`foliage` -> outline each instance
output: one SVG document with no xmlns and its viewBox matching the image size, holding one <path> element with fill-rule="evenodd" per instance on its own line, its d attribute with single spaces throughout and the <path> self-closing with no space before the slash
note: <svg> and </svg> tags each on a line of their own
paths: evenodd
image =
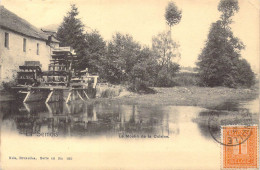
<svg viewBox="0 0 260 170">
<path fill-rule="evenodd" d="M 158 86 L 167 86 L 167 87 L 176 85 L 175 84 L 172 77 L 174 77 L 176 72 L 178 72 L 179 68 L 179 65 L 173 62 L 173 58 L 180 57 L 180 52 L 179 54 L 178 49 L 179 45 L 171 39 L 169 30 L 168 32 L 164 32 L 160 33 L 152 39 L 152 48 L 153 54 L 155 57 L 158 63 L 159 69 L 156 70 L 158 70 L 158 74 L 157 79 L 155 85 Z"/>
<path fill-rule="evenodd" d="M 255 75 L 252 70 L 250 65 L 245 59 L 241 59 L 240 61 L 239 59 L 237 64 L 239 69 L 238 70 L 238 75 L 237 80 L 238 84 L 239 84 L 244 87 L 250 87 L 254 85 L 255 83 Z"/>
<path fill-rule="evenodd" d="M 223 13 L 222 14 L 221 17 L 222 21 L 225 21 L 230 24 L 231 22 L 231 16 L 232 16 L 237 12 L 239 11 L 239 7 L 238 2 L 237 0 L 220 0 L 220 2 L 218 6 L 218 10 Z"/>
<path fill-rule="evenodd" d="M 69 46 L 73 48 L 77 54 L 77 56 L 81 59 L 85 56 L 86 56 L 85 46 L 86 44 L 84 33 L 84 26 L 80 19 L 76 17 L 79 15 L 78 8 L 74 5 L 76 4 L 72 4 L 71 7 L 71 9 L 64 18 L 62 23 L 59 27 L 57 33 L 57 37 L 60 42 L 60 46 L 64 47 L 65 46 Z"/>
<path fill-rule="evenodd" d="M 106 90 L 101 92 L 101 97 L 104 98 L 109 98 L 118 96 L 119 95 L 115 93 L 117 92 L 113 89 L 106 89 Z"/>
<path fill-rule="evenodd" d="M 178 72 L 180 67 L 179 66 L 178 64 L 174 63 L 170 63 L 170 66 L 168 68 L 164 66 L 165 67 L 162 67 L 158 73 L 158 76 L 156 82 L 156 86 L 161 87 L 171 87 L 176 85 L 176 83 L 174 81 L 174 77 L 175 77 L 177 72 Z"/>
<path fill-rule="evenodd" d="M 133 39 L 133 37 L 127 34 L 116 33 L 112 36 L 112 40 L 106 43 L 98 32 L 96 31 L 88 33 L 84 33 L 84 26 L 78 17 L 79 12 L 75 5 L 71 5 L 71 9 L 64 18 L 63 22 L 58 30 L 57 37 L 61 42 L 61 46 L 71 46 L 77 54 L 79 60 L 76 66 L 76 71 L 88 68 L 90 72 L 94 72 L 99 74 L 101 80 L 105 82 L 109 82 L 113 84 L 128 84 L 130 89 L 134 91 L 140 91 L 147 92 L 149 91 L 148 86 L 174 86 L 173 78 L 179 70 L 179 65 L 173 62 L 173 58 L 180 57 L 178 50 L 179 45 L 171 39 L 170 32 L 163 32 L 154 37 L 153 38 L 153 42 L 152 50 L 147 47 L 143 47 Z M 172 26 L 179 23 L 181 18 L 181 11 L 177 9 L 174 3 L 170 2 L 166 10 L 165 16 L 169 25 Z"/>
<path fill-rule="evenodd" d="M 238 38 L 234 37 L 232 31 L 223 27 L 221 21 L 217 21 L 216 23 L 213 23 L 205 46 L 202 52 L 199 57 L 199 61 L 198 63 L 200 76 L 203 83 L 207 86 L 221 86 L 221 85 L 233 87 L 235 82 L 232 80 L 236 73 L 236 68 L 235 64 L 237 60 L 241 57 L 240 51 L 245 48 L 243 44 Z"/>
<path fill-rule="evenodd" d="M 145 48 L 141 50 L 138 63 L 136 63 L 132 70 L 130 74 L 130 79 L 133 83 L 136 79 L 139 79 L 147 84 L 147 85 L 152 86 L 155 84 L 157 77 L 158 72 L 160 68 L 155 58 L 153 57 L 152 52 L 149 48 Z"/>
<path fill-rule="evenodd" d="M 106 73 L 105 77 L 113 83 L 119 83 L 127 81 L 132 69 L 134 66 L 140 59 L 139 57 L 141 48 L 140 44 L 134 41 L 132 36 L 128 35 L 123 35 L 119 33 L 115 33 L 117 34 L 113 35 L 112 39 L 113 40 L 108 43 L 107 52 L 105 59 L 106 60 L 105 67 Z"/>
<path fill-rule="evenodd" d="M 83 66 L 80 67 L 85 67 L 89 68 L 90 72 L 95 73 L 100 73 L 105 70 L 103 70 L 104 55 L 106 54 L 106 44 L 102 37 L 101 36 L 97 31 L 93 31 L 95 32 L 87 33 L 85 35 L 85 40 L 86 42 L 85 49 L 87 53 L 87 55 L 83 57 L 81 63 L 79 64 Z"/>
<path fill-rule="evenodd" d="M 166 8 L 165 13 L 165 18 L 167 23 L 171 28 L 174 25 L 178 24 L 180 21 L 182 17 L 182 11 L 178 9 L 174 2 L 170 1 L 172 2 L 169 2 Z"/>
<path fill-rule="evenodd" d="M 221 19 L 214 23 L 212 25 L 204 48 L 199 56 L 197 64 L 201 82 L 205 86 L 211 86 L 209 87 L 218 86 L 225 86 L 230 87 L 245 86 L 244 81 L 246 77 L 241 75 L 241 71 L 245 65 L 247 69 L 245 74 L 249 74 L 251 77 L 252 69 L 246 65 L 245 61 L 241 60 L 241 52 L 245 47 L 243 43 L 238 38 L 234 36 L 230 26 L 229 25 L 231 21 L 230 17 L 239 9 L 237 3 L 233 0 L 221 0 L 219 7 L 219 10 L 223 12 Z M 247 82 L 249 86 L 254 82 L 252 77 L 249 82 Z"/>
<path fill-rule="evenodd" d="M 140 79 L 136 79 L 134 83 L 131 83 L 130 81 L 130 86 L 129 84 L 128 90 L 133 92 L 137 92 L 141 94 L 152 94 L 156 93 L 156 91 L 148 86 L 146 83 L 147 82 L 145 82 Z"/>
<path fill-rule="evenodd" d="M 5 91 L 9 92 L 13 92 L 13 91 L 12 87 L 16 86 L 17 82 L 13 80 L 7 82 L 3 81 L 2 84 L 2 86 Z"/>
<path fill-rule="evenodd" d="M 101 36 L 98 31 L 94 31 L 89 33 L 84 33 L 84 26 L 80 19 L 78 17 L 79 13 L 77 8 L 74 3 L 72 6 L 71 4 L 71 9 L 64 18 L 62 23 L 58 29 L 57 34 L 57 36 L 60 41 L 60 46 L 68 46 L 72 47 L 75 51 L 79 59 L 77 63 L 76 64 L 76 70 L 82 70 L 86 68 L 88 68 L 90 72 L 95 73 L 102 72 L 103 67 L 102 64 L 103 59 L 106 52 L 106 44 L 102 37 Z"/>
<path fill-rule="evenodd" d="M 178 49 L 179 45 L 171 39 L 169 30 L 168 32 L 163 32 L 158 34 L 158 35 L 153 37 L 152 42 L 152 48 L 153 52 L 156 57 L 158 62 L 162 67 L 166 66 L 167 69 L 171 63 L 173 59 L 173 58 L 180 57 L 180 52 L 179 54 Z"/>
<path fill-rule="evenodd" d="M 173 79 L 174 82 L 176 86 L 198 86 L 199 84 L 199 78 L 197 74 L 195 73 L 188 73 L 182 72 L 184 73 L 178 73 Z"/>
<path fill-rule="evenodd" d="M 149 86 L 170 86 L 175 85 L 171 81 L 175 74 L 179 69 L 179 65 L 170 61 L 178 54 L 174 54 L 174 49 L 178 45 L 172 41 L 168 39 L 167 35 L 163 35 L 167 40 L 163 39 L 163 40 L 156 38 L 155 36 L 154 41 L 158 44 L 154 44 L 154 50 L 152 50 L 147 47 L 141 47 L 141 45 L 132 39 L 134 38 L 130 36 L 117 33 L 112 37 L 112 41 L 108 42 L 107 52 L 104 58 L 103 67 L 104 65 L 104 71 L 101 77 L 114 84 L 125 83 L 129 85 L 129 89 L 133 91 L 138 92 L 142 91 L 145 92 L 150 91 L 146 88 Z M 166 45 L 165 56 L 160 48 L 165 47 Z M 165 41 L 169 42 L 167 45 Z M 160 44 L 165 43 L 162 45 Z M 168 75 L 165 77 L 163 76 Z"/>
</svg>

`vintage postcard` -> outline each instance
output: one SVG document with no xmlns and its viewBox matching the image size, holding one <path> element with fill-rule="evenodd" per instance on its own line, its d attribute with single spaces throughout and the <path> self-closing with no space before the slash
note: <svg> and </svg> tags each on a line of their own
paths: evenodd
<svg viewBox="0 0 260 170">
<path fill-rule="evenodd" d="M 37 169 L 50 170 L 101 169 L 169 169 L 188 170 L 259 169 L 259 73 L 260 35 L 259 0 L 82 0 L 0 0 L 0 170 Z"/>
</svg>

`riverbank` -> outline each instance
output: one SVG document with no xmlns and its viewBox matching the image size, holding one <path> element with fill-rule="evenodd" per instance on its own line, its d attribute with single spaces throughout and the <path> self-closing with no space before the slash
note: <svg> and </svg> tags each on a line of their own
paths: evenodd
<svg viewBox="0 0 260 170">
<path fill-rule="evenodd" d="M 2 90 L 0 90 L 0 102 L 8 101 L 13 100 L 16 98 L 10 93 L 6 91 Z"/>
<path fill-rule="evenodd" d="M 248 89 L 234 89 L 223 87 L 213 87 L 215 88 L 191 86 L 193 87 L 183 87 L 161 88 L 153 88 L 158 92 L 155 94 L 142 94 L 142 95 L 134 93 L 121 97 L 107 99 L 101 98 L 93 100 L 92 102 L 116 102 L 124 104 L 130 104 L 151 105 L 167 105 L 190 106 L 198 106 L 206 108 L 212 108 L 216 107 L 225 102 L 232 101 L 239 101 L 252 100 L 258 96 L 258 88 Z"/>
<path fill-rule="evenodd" d="M 226 102 L 239 101 L 243 101 L 255 99 L 259 95 L 257 87 L 250 89 L 234 89 L 223 87 L 216 87 L 212 88 L 206 87 L 188 86 L 190 87 L 183 87 L 161 88 L 152 88 L 158 93 L 152 94 L 142 94 L 132 93 L 125 91 L 121 92 L 120 97 L 108 98 L 99 98 L 88 101 L 91 102 L 114 102 L 122 104 L 128 104 L 149 105 L 166 105 L 189 106 L 198 106 L 213 109 L 221 104 Z M 1 102 L 10 100 L 14 100 L 14 97 L 7 92 L 2 91 L 0 94 L 0 100 Z"/>
</svg>

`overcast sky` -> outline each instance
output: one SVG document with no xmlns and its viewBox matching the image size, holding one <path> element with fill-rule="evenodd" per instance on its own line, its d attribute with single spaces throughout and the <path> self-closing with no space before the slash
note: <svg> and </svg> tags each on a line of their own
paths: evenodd
<svg viewBox="0 0 260 170">
<path fill-rule="evenodd" d="M 56 25 L 61 23 L 64 16 L 70 9 L 70 4 L 75 3 L 79 10 L 79 16 L 84 24 L 90 28 L 98 30 L 105 40 L 110 40 L 113 34 L 117 31 L 123 33 L 127 33 L 133 36 L 135 40 L 144 45 L 151 45 L 151 41 L 152 37 L 167 28 L 165 22 L 164 15 L 168 0 L 0 0 L 5 7 L 28 21 L 35 26 L 39 28 L 54 24 Z M 179 42 L 180 46 L 181 58 L 179 62 L 182 66 L 194 66 L 198 56 L 204 46 L 211 23 L 218 19 L 220 14 L 217 9 L 218 0 L 174 0 L 179 8 L 183 10 L 183 16 L 181 22 L 172 29 L 172 35 L 174 40 Z M 248 60 L 255 72 L 259 72 L 259 4 L 259 0 L 239 0 L 240 11 L 234 17 L 235 22 L 232 26 L 234 34 L 242 40 L 246 46 L 246 50 L 242 51 L 242 56 Z"/>
</svg>

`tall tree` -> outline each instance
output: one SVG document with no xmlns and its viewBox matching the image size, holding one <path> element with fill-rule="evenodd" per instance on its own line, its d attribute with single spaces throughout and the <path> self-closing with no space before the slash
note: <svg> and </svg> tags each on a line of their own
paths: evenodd
<svg viewBox="0 0 260 170">
<path fill-rule="evenodd" d="M 240 60 L 239 59 L 238 66 L 238 76 L 239 74 L 237 81 L 240 86 L 245 87 L 252 87 L 250 86 L 254 85 L 255 81 L 255 75 L 251 68 L 250 64 L 244 59 Z"/>
<path fill-rule="evenodd" d="M 180 52 L 179 54 L 178 49 L 179 45 L 170 38 L 170 33 L 168 30 L 167 32 L 163 32 L 158 34 L 158 35 L 153 37 L 152 42 L 152 49 L 154 53 L 155 57 L 156 56 L 159 63 L 162 67 L 166 67 L 168 69 L 173 59 L 173 58 L 180 57 Z"/>
<path fill-rule="evenodd" d="M 156 86 L 173 86 L 174 84 L 173 78 L 178 70 L 179 70 L 179 66 L 178 64 L 173 62 L 173 59 L 176 58 L 180 57 L 180 52 L 179 54 L 178 49 L 179 45 L 170 38 L 170 32 L 168 31 L 160 33 L 152 39 L 152 46 L 153 54 L 157 60 L 159 68 L 157 77 L 156 78 Z"/>
<path fill-rule="evenodd" d="M 238 39 L 240 38 L 235 37 L 231 29 L 230 24 L 232 21 L 232 17 L 236 11 L 237 13 L 239 9 L 238 0 L 220 0 L 218 10 L 222 13 L 220 18 L 221 19 L 211 25 L 210 31 L 204 48 L 199 56 L 197 65 L 201 81 L 203 85 L 208 86 L 222 86 L 235 87 L 241 85 L 242 80 L 240 79 L 242 78 L 240 73 L 241 67 L 247 65 L 241 58 L 241 52 L 245 47 L 243 43 Z M 247 67 L 247 73 L 251 75 L 250 67 Z M 252 81 L 247 83 L 252 84 Z"/>
<path fill-rule="evenodd" d="M 108 79 L 109 79 L 114 83 L 119 83 L 127 80 L 132 69 L 136 63 L 137 63 L 141 48 L 140 44 L 134 41 L 132 36 L 128 35 L 124 35 L 119 33 L 115 33 L 117 34 L 113 35 L 112 39 L 113 40 L 108 43 L 108 49 L 106 57 L 107 65 L 107 73 Z"/>
<path fill-rule="evenodd" d="M 160 68 L 156 59 L 153 55 L 153 52 L 147 47 L 143 47 L 145 48 L 141 49 L 140 54 L 138 58 L 136 63 L 132 69 L 130 75 L 130 81 L 132 84 L 133 91 L 138 91 L 140 88 L 140 86 L 154 86 L 156 82 L 157 76 Z"/>
<path fill-rule="evenodd" d="M 73 48 L 77 54 L 80 60 L 80 62 L 87 53 L 85 49 L 86 43 L 84 33 L 84 26 L 80 19 L 78 17 L 78 13 L 79 15 L 78 9 L 75 4 L 71 4 L 71 9 L 63 19 L 63 21 L 61 25 L 59 27 L 57 33 L 57 37 L 60 42 L 60 46 L 64 47 L 65 46 L 69 46 Z"/>
<path fill-rule="evenodd" d="M 106 44 L 102 37 L 101 36 L 98 31 L 92 31 L 94 32 L 86 33 L 85 36 L 86 44 L 84 48 L 87 53 L 88 54 L 84 56 L 80 64 L 81 67 L 85 67 L 89 68 L 90 72 L 95 73 L 101 73 L 103 70 L 104 61 L 104 57 L 106 53 Z"/>
<path fill-rule="evenodd" d="M 230 24 L 231 24 L 232 20 L 232 18 L 231 18 L 235 13 L 239 11 L 239 7 L 238 2 L 237 0 L 220 0 L 220 2 L 218 6 L 218 9 L 221 13 L 222 11 L 221 18 L 221 19 L 225 25 Z"/>
<path fill-rule="evenodd" d="M 169 26 L 170 27 L 170 31 L 171 31 L 171 27 L 179 23 L 182 17 L 182 11 L 178 9 L 174 2 L 172 1 L 170 1 L 167 6 L 165 12 L 165 16 L 164 14 L 166 21 L 166 22 Z"/>
</svg>

